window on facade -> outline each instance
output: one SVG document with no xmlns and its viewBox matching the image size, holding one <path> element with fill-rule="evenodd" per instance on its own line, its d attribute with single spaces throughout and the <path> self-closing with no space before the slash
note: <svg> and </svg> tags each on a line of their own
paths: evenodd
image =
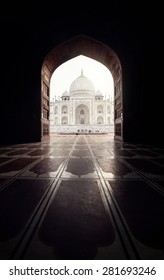
<svg viewBox="0 0 164 280">
<path fill-rule="evenodd" d="M 67 114 L 67 106 L 63 106 L 62 109 L 62 114 Z"/>
<path fill-rule="evenodd" d="M 107 108 L 107 113 L 110 114 L 111 113 L 111 109 L 109 105 Z"/>
<path fill-rule="evenodd" d="M 59 107 L 55 106 L 54 113 L 57 114 L 58 114 L 58 108 Z"/>
<path fill-rule="evenodd" d="M 97 108 L 97 113 L 103 113 L 103 109 L 102 105 L 99 105 Z"/>
<path fill-rule="evenodd" d="M 58 118 L 56 117 L 54 122 L 56 126 L 58 123 Z"/>
<path fill-rule="evenodd" d="M 107 119 L 108 126 L 109 125 L 111 124 L 111 120 L 109 116 Z"/>
<path fill-rule="evenodd" d="M 68 119 L 65 117 L 63 117 L 62 120 L 62 125 L 64 125 L 68 124 Z"/>
<path fill-rule="evenodd" d="M 103 124 L 103 117 L 98 117 L 97 120 L 97 124 Z"/>
</svg>

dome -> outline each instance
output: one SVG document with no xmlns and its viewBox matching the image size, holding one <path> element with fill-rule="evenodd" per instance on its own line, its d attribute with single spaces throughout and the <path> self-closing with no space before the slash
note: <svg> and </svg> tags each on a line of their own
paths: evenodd
<svg viewBox="0 0 164 280">
<path fill-rule="evenodd" d="M 68 91 L 64 91 L 62 95 L 64 97 L 65 96 L 69 96 L 69 95 Z"/>
<path fill-rule="evenodd" d="M 93 84 L 87 77 L 83 75 L 83 71 L 81 71 L 81 75 L 75 79 L 72 83 L 70 87 L 70 94 L 73 94 L 85 92 L 94 94 L 95 92 L 95 88 Z"/>
<path fill-rule="evenodd" d="M 97 90 L 95 96 L 103 96 L 102 92 L 99 90 Z"/>
</svg>

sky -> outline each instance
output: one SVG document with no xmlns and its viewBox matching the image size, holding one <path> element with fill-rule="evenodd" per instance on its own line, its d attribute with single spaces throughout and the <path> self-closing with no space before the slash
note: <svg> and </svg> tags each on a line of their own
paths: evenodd
<svg viewBox="0 0 164 280">
<path fill-rule="evenodd" d="M 59 95 L 60 97 L 65 90 L 69 91 L 70 86 L 73 81 L 78 77 L 81 75 L 81 70 L 83 70 L 83 75 L 90 79 L 93 83 L 95 87 L 95 90 L 100 90 L 106 98 L 109 98 L 109 94 L 112 98 L 114 94 L 113 78 L 112 75 L 106 66 L 97 61 L 82 55 L 79 56 L 68 61 L 59 66 L 54 72 L 51 77 L 50 86 L 50 100 L 54 100 L 53 99 L 56 95 L 57 100 Z"/>
</svg>

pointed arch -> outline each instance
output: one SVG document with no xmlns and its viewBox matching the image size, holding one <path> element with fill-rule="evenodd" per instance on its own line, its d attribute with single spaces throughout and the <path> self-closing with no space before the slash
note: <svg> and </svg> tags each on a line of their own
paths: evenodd
<svg viewBox="0 0 164 280">
<path fill-rule="evenodd" d="M 86 105 L 82 104 L 81 104 L 77 106 L 75 110 L 75 123 L 78 124 L 89 124 L 90 122 L 90 114 L 89 109 Z"/>
<path fill-rule="evenodd" d="M 123 104 L 122 81 L 122 70 L 120 61 L 116 53 L 108 46 L 99 41 L 93 39 L 84 35 L 79 35 L 74 37 L 69 40 L 64 42 L 53 49 L 48 53 L 43 62 L 41 72 L 41 111 L 42 113 L 41 122 L 42 140 L 50 136 L 48 128 L 50 124 L 49 123 L 49 110 L 48 106 L 44 109 L 44 100 L 45 98 L 48 104 L 49 100 L 49 96 L 50 80 L 52 75 L 56 68 L 60 66 L 63 63 L 77 56 L 82 55 L 86 56 L 95 60 L 103 64 L 108 68 L 111 73 L 113 77 L 114 83 L 114 127 L 115 139 L 123 140 L 123 117 L 122 119 L 123 111 Z M 47 134 L 43 133 L 43 127 L 47 126 Z M 45 114 L 45 110 L 48 112 Z"/>
</svg>

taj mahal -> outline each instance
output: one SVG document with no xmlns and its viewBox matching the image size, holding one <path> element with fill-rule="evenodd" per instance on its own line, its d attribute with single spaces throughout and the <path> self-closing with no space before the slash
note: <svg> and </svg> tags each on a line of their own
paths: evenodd
<svg viewBox="0 0 164 280">
<path fill-rule="evenodd" d="M 64 91 L 61 97 L 57 99 L 54 97 L 50 103 L 50 132 L 53 133 L 113 133 L 114 129 L 114 103 L 112 97 L 109 92 L 109 98 L 104 97 L 103 93 L 99 90 L 95 90 L 95 87 L 92 81 L 83 74 L 83 70 L 81 70 L 81 75 L 72 82 L 70 86 L 69 91 Z"/>
</svg>

